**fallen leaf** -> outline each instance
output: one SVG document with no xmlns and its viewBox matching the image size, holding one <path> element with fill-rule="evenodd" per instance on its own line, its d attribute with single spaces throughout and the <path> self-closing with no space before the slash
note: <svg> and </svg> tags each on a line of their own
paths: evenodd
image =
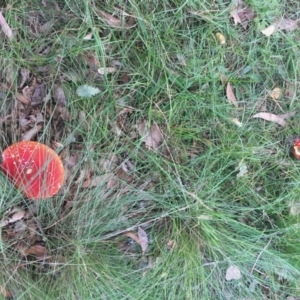
<svg viewBox="0 0 300 300">
<path fill-rule="evenodd" d="M 26 105 L 29 105 L 30 104 L 30 100 L 26 97 L 23 95 L 19 93 L 18 92 L 16 96 L 18 100 L 22 103 Z"/>
<path fill-rule="evenodd" d="M 276 26 L 275 25 L 271 25 L 266 28 L 260 31 L 264 34 L 264 35 L 268 37 L 272 35 L 275 31 L 276 30 Z"/>
<path fill-rule="evenodd" d="M 228 77 L 224 74 L 220 73 L 220 78 L 222 85 L 225 85 L 228 81 Z"/>
<path fill-rule="evenodd" d="M 233 89 L 229 81 L 227 84 L 226 91 L 226 95 L 229 103 L 233 104 L 237 109 L 238 107 L 238 103 L 233 91 Z"/>
<path fill-rule="evenodd" d="M 0 10 L 0 23 L 2 30 L 6 36 L 10 39 L 14 38 L 13 37 L 13 34 L 11 29 L 7 23 L 3 15 L 2 14 Z"/>
<path fill-rule="evenodd" d="M 252 9 L 248 7 L 247 6 L 244 2 L 243 0 L 237 0 L 234 5 L 233 8 L 233 9 L 230 14 L 231 16 L 232 17 L 233 17 L 235 25 L 240 24 L 246 29 L 249 22 L 250 21 L 254 19 L 255 15 Z"/>
<path fill-rule="evenodd" d="M 106 74 L 110 74 L 116 72 L 117 68 L 115 67 L 101 67 L 103 68 L 98 68 L 98 73 L 102 75 Z"/>
<path fill-rule="evenodd" d="M 43 258 L 47 255 L 47 251 L 45 247 L 41 245 L 34 245 L 24 250 L 22 254 L 23 256 L 34 255 L 38 258 Z"/>
<path fill-rule="evenodd" d="M 147 233 L 140 227 L 138 227 L 138 235 L 140 243 L 141 249 L 142 247 L 142 252 L 144 253 L 146 252 L 148 248 L 148 244 L 149 242 Z"/>
<path fill-rule="evenodd" d="M 293 31 L 298 27 L 297 22 L 296 20 L 282 18 L 282 19 L 273 23 L 269 26 L 261 31 L 262 33 L 268 37 L 272 35 L 273 33 L 279 29 L 282 30 Z"/>
<path fill-rule="evenodd" d="M 174 240 L 169 240 L 167 243 L 167 249 L 170 250 L 171 250 L 175 247 L 176 243 Z"/>
<path fill-rule="evenodd" d="M 101 92 L 100 91 L 99 89 L 88 85 L 81 85 L 83 86 L 79 86 L 76 91 L 77 95 L 83 97 L 90 98 L 95 95 L 96 95 Z"/>
<path fill-rule="evenodd" d="M 88 34 L 82 39 L 85 40 L 91 40 L 93 36 L 93 33 L 92 32 Z"/>
<path fill-rule="evenodd" d="M 293 31 L 298 27 L 297 22 L 297 21 L 291 19 L 287 19 L 283 18 L 277 22 L 277 27 L 281 30 Z"/>
<path fill-rule="evenodd" d="M 62 87 L 56 84 L 54 86 L 53 97 L 56 103 L 57 104 L 61 106 L 66 106 L 67 104 L 67 99 L 65 95 L 64 91 Z"/>
<path fill-rule="evenodd" d="M 238 127 L 242 127 L 244 125 L 236 118 L 231 118 L 231 121 L 237 125 Z"/>
<path fill-rule="evenodd" d="M 21 82 L 20 82 L 19 86 L 21 89 L 28 80 L 29 80 L 30 76 L 30 72 L 29 70 L 25 68 L 21 68 L 20 71 L 21 78 Z"/>
<path fill-rule="evenodd" d="M 226 40 L 224 35 L 221 33 L 219 32 L 215 34 L 216 38 L 218 41 L 220 45 L 222 45 L 226 44 Z"/>
<path fill-rule="evenodd" d="M 46 96 L 47 93 L 46 84 L 43 83 L 38 85 L 37 86 L 34 91 L 31 98 L 31 106 L 33 106 L 41 104 Z"/>
<path fill-rule="evenodd" d="M 36 136 L 38 132 L 42 129 L 42 125 L 37 125 L 35 126 L 31 129 L 26 132 L 21 134 L 21 141 L 27 141 L 31 140 L 34 136 Z"/>
<path fill-rule="evenodd" d="M 256 114 L 251 117 L 254 118 L 260 118 L 269 121 L 274 122 L 282 126 L 285 126 L 286 124 L 285 120 L 277 115 L 270 113 L 266 112 L 263 112 Z"/>
<path fill-rule="evenodd" d="M 105 12 L 101 10 L 97 10 L 101 15 L 106 23 L 110 26 L 114 28 L 120 28 L 121 26 L 121 20 L 120 20 Z"/>
<path fill-rule="evenodd" d="M 15 212 L 9 219 L 9 223 L 12 223 L 22 219 L 25 215 L 25 211 L 23 210 L 22 210 Z"/>
<path fill-rule="evenodd" d="M 226 275 L 225 279 L 228 281 L 233 280 L 239 280 L 241 277 L 241 273 L 240 269 L 236 266 L 230 266 L 226 271 Z"/>
<path fill-rule="evenodd" d="M 291 83 L 287 82 L 286 84 L 285 91 L 285 96 L 291 98 L 292 98 L 296 95 L 297 89 L 295 85 Z"/>
<path fill-rule="evenodd" d="M 146 129 L 146 121 L 142 121 L 137 126 L 139 134 L 143 137 L 143 141 L 147 147 L 151 148 L 157 151 L 163 139 L 163 137 L 162 133 L 160 129 L 157 124 L 152 124 L 149 130 Z"/>
</svg>

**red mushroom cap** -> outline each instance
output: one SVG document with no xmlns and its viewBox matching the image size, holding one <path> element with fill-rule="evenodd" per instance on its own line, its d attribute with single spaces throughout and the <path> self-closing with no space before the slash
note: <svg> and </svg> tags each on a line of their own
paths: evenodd
<svg viewBox="0 0 300 300">
<path fill-rule="evenodd" d="M 63 164 L 59 156 L 52 149 L 45 145 L 37 142 L 29 141 L 23 141 L 14 144 L 4 150 L 2 154 L 2 165 L 1 167 L 3 171 L 13 182 L 16 188 L 19 188 L 29 199 L 42 199 L 51 197 L 56 194 L 62 185 L 64 178 L 64 169 Z"/>
<path fill-rule="evenodd" d="M 300 140 L 299 138 L 295 140 L 292 147 L 292 152 L 295 158 L 299 160 L 300 160 Z"/>
</svg>

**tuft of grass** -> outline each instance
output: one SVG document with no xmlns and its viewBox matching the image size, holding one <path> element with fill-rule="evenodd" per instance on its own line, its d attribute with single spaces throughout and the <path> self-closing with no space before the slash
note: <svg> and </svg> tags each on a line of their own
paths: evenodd
<svg viewBox="0 0 300 300">
<path fill-rule="evenodd" d="M 51 258 L 41 260 L 34 256 L 24 257 L 16 247 L 18 241 L 0 241 L 1 270 L 0 287 L 9 291 L 18 299 L 285 299 L 299 296 L 299 214 L 290 212 L 299 206 L 299 163 L 289 156 L 287 141 L 299 132 L 297 95 L 291 98 L 283 97 L 277 105 L 269 96 L 271 90 L 278 86 L 284 91 L 288 83 L 298 84 L 299 76 L 298 29 L 294 32 L 277 32 L 268 39 L 259 32 L 279 17 L 298 19 L 299 4 L 288 1 L 246 1 L 257 15 L 246 29 L 234 25 L 230 17 L 231 5 L 225 1 L 128 1 L 125 6 L 118 1 L 107 3 L 96 1 L 58 1 L 59 10 L 50 0 L 45 7 L 38 1 L 20 1 L 6 8 L 4 16 L 16 35 L 12 41 L 7 40 L 1 31 L 0 60 L 0 144 L 2 149 L 21 139 L 20 114 L 30 115 L 30 108 L 20 105 L 15 96 L 20 90 L 20 68 L 26 68 L 47 86 L 48 91 L 53 91 L 55 83 L 62 86 L 69 102 L 61 114 L 62 128 L 57 125 L 57 104 L 52 101 L 41 105 L 40 110 L 47 108 L 43 130 L 35 138 L 43 143 L 59 142 L 66 169 L 66 181 L 59 194 L 51 199 L 37 202 L 36 215 L 41 225 L 43 242 Z M 0 179 L 0 209 L 2 220 L 14 206 L 32 207 L 3 175 Z M 138 132 L 139 124 L 144 121 L 149 128 L 155 123 L 163 135 L 158 151 L 146 147 L 142 136 Z M 296 116 L 283 127 L 250 116 L 264 110 L 275 114 L 296 111 Z M 137 231 L 138 226 L 144 227 L 149 239 L 148 250 L 144 254 L 138 245 L 123 232 Z M 225 88 L 220 79 L 222 73 L 232 83 L 240 108 L 233 107 L 226 99 Z M 88 100 L 76 95 L 77 87 L 84 84 L 98 87 L 102 92 Z M 241 271 L 241 279 L 226 280 L 226 272 L 230 266 L 235 266 Z M 117 71 L 102 76 L 96 72 L 98 68 L 114 67 Z M 226 38 L 226 45 L 220 46 L 215 36 L 220 31 Z M 120 26 L 112 26 L 109 16 L 121 20 Z M 247 173 L 239 178 L 240 167 L 247 166 Z M 96 178 L 98 182 L 84 188 L 85 182 Z M 243 124 L 239 128 L 233 121 L 234 117 Z M 94 34 L 90 40 L 83 39 L 89 33 Z M 114 176 L 114 184 L 106 176 Z M 40 31 L 45 23 L 49 27 Z"/>
</svg>

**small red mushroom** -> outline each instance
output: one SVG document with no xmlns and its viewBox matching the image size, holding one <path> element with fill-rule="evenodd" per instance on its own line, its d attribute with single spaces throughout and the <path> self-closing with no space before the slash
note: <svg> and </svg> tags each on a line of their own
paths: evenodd
<svg viewBox="0 0 300 300">
<path fill-rule="evenodd" d="M 11 180 L 14 184 L 16 188 L 18 188 L 30 199 L 43 199 L 51 197 L 56 194 L 61 187 L 64 180 L 64 169 L 63 164 L 59 156 L 52 149 L 45 145 L 37 142 L 29 141 L 23 141 L 14 144 L 4 150 L 2 154 L 2 162 L 1 169 Z"/>
<path fill-rule="evenodd" d="M 292 151 L 293 156 L 297 159 L 300 160 L 300 140 L 299 138 L 297 139 L 293 142 Z"/>
</svg>

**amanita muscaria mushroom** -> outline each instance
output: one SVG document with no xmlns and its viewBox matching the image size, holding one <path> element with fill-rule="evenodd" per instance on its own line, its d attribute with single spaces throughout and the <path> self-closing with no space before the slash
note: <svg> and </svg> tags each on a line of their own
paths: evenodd
<svg viewBox="0 0 300 300">
<path fill-rule="evenodd" d="M 29 141 L 23 141 L 14 144 L 4 150 L 2 154 L 2 163 L 1 167 L 3 172 L 9 177 L 14 184 L 16 188 L 20 189 L 29 199 L 43 199 L 51 197 L 56 194 L 62 185 L 64 178 L 64 169 L 63 164 L 59 156 L 52 149 L 45 145 L 37 142 Z"/>
<path fill-rule="evenodd" d="M 292 150 L 292 152 L 295 158 L 298 158 L 296 159 L 300 160 L 300 139 L 296 139 L 293 143 Z"/>
</svg>

